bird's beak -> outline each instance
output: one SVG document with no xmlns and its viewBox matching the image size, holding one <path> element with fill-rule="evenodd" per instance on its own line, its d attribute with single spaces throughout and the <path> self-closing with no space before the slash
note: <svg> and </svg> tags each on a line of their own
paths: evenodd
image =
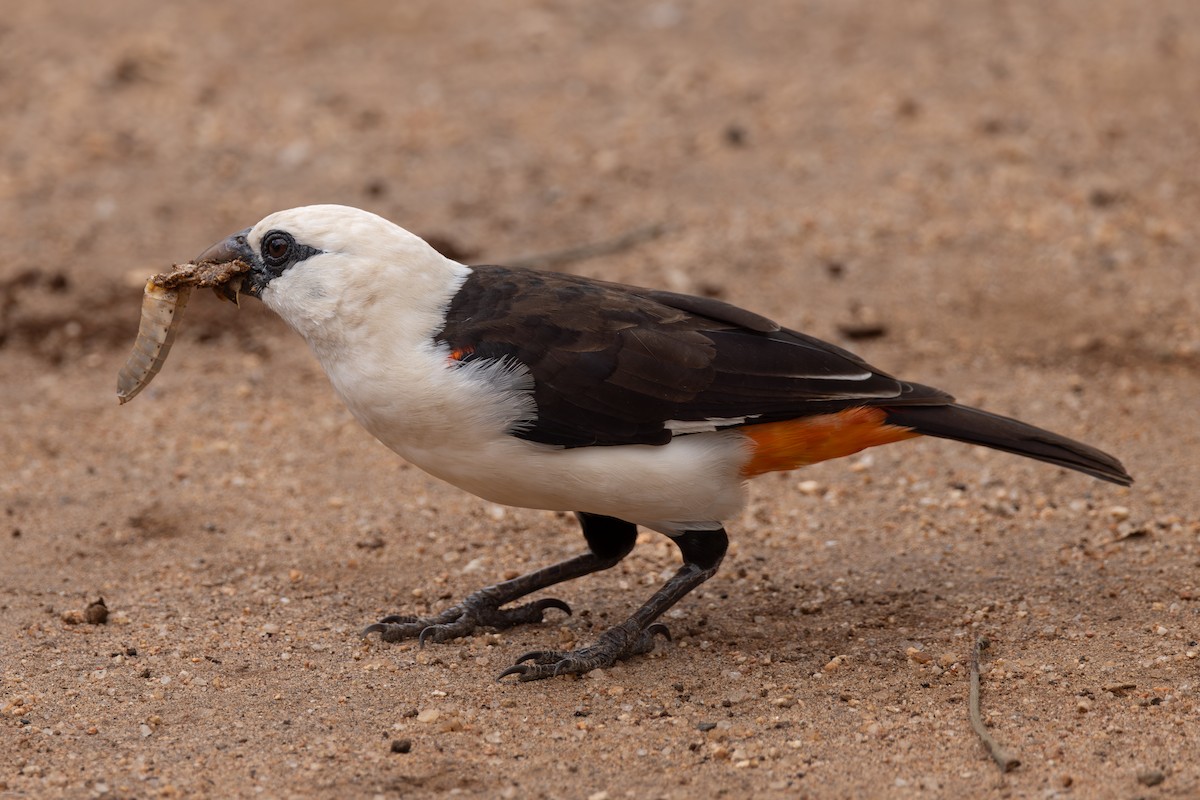
<svg viewBox="0 0 1200 800">
<path fill-rule="evenodd" d="M 240 260 L 254 267 L 256 262 L 255 255 L 249 246 L 246 237 L 252 228 L 246 228 L 209 247 L 194 260 L 196 264 L 219 263 Z M 244 275 L 239 275 L 232 280 L 213 289 L 219 298 L 238 304 L 239 294 L 244 293 L 257 298 L 258 290 L 252 273 Z"/>
</svg>

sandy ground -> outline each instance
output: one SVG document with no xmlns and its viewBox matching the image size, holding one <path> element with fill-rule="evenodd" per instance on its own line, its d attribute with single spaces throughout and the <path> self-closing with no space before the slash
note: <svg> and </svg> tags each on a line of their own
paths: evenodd
<svg viewBox="0 0 1200 800">
<path fill-rule="evenodd" d="M 1194 2 L 935 3 L 797 2 L 226 3 L 11 3 L 0 22 L 0 238 L 0 459 L 0 797 L 747 797 L 1195 797 L 1200 795 L 1200 505 L 1197 501 L 1200 292 L 1196 220 L 1200 218 L 1200 11 Z M 239 309 L 198 294 L 164 374 L 130 406 L 116 406 L 114 380 L 136 330 L 141 281 L 273 210 L 311 202 L 345 202 L 380 212 L 477 264 L 548 252 L 663 223 L 665 235 L 620 253 L 564 266 L 584 274 L 719 296 L 850 347 L 885 369 L 1096 444 L 1121 456 L 1139 482 L 1129 491 L 1014 457 L 936 441 L 909 442 L 755 483 L 723 571 L 669 615 L 675 643 L 600 674 L 518 685 L 493 680 L 523 651 L 584 641 L 625 614 L 678 562 L 673 546 L 651 534 L 620 568 L 560 588 L 575 617 L 423 649 L 360 641 L 358 629 L 386 612 L 436 610 L 483 584 L 579 551 L 582 542 L 567 516 L 490 506 L 405 466 L 352 422 L 301 341 L 256 302 Z M 983 669 L 983 714 L 1022 766 L 1002 776 L 967 726 L 967 658 L 978 635 L 992 640 Z M 68 621 L 101 596 L 110 612 L 105 626 Z M 883 335 L 851 341 L 844 332 L 866 325 Z"/>
</svg>

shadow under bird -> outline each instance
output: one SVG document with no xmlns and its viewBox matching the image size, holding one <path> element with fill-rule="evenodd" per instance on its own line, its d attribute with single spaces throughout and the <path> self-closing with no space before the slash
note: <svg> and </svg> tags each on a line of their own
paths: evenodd
<svg viewBox="0 0 1200 800">
<path fill-rule="evenodd" d="M 1018 454 L 1126 486 L 1133 481 L 1118 460 L 1098 449 L 1018 421 L 955 403 L 949 393 L 882 373 L 850 352 L 721 301 L 549 272 L 456 263 L 416 236 L 374 214 L 350 207 L 319 205 L 280 211 L 213 246 L 198 259 L 199 264 L 229 264 L 215 289 L 230 300 L 244 294 L 260 299 L 308 341 L 336 391 L 356 419 L 386 446 L 430 474 L 495 503 L 576 513 L 588 550 L 573 558 L 479 590 L 451 608 L 430 617 L 390 616 L 364 629 L 388 642 L 411 638 L 439 643 L 483 629 L 542 621 L 546 609 L 571 610 L 558 598 L 509 605 L 540 589 L 612 567 L 633 549 L 638 525 L 666 534 L 679 547 L 684 564 L 640 608 L 585 648 L 529 652 L 501 674 L 525 681 L 592 670 L 653 649 L 655 636 L 668 634 L 658 617 L 717 571 L 729 543 L 722 521 L 740 513 L 748 479 L 927 434 Z M 164 326 L 121 384 L 122 401 L 141 389 L 161 364 L 171 337 Z M 171 314 L 155 309 L 148 327 Z"/>
</svg>

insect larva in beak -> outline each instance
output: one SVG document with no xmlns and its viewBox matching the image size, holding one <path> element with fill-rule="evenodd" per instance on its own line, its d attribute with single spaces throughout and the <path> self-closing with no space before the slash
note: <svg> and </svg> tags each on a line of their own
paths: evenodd
<svg viewBox="0 0 1200 800">
<path fill-rule="evenodd" d="M 191 292 L 191 286 L 183 285 L 173 288 L 163 288 L 150 279 L 145 286 L 138 335 L 133 349 L 119 373 L 117 391 L 119 401 L 122 405 L 138 394 L 153 378 L 161 368 L 175 339 L 182 313 Z"/>
<path fill-rule="evenodd" d="M 128 402 L 149 383 L 161 368 L 175 339 L 182 312 L 194 286 L 213 288 L 219 296 L 237 303 L 244 279 L 243 275 L 251 269 L 244 261 L 234 261 L 190 263 L 174 266 L 173 271 L 153 276 L 145 285 L 138 335 L 133 350 L 119 373 L 117 394 L 120 403 Z"/>
</svg>

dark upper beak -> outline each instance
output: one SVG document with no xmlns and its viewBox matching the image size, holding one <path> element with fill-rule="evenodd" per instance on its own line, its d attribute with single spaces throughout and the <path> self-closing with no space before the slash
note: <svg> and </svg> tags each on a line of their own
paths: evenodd
<svg viewBox="0 0 1200 800">
<path fill-rule="evenodd" d="M 246 228 L 209 247 L 194 260 L 196 264 L 213 263 L 222 263 L 236 260 L 240 260 L 252 266 L 256 263 L 255 255 L 249 246 L 246 237 L 252 228 Z M 240 292 L 258 297 L 257 285 L 252 272 L 214 289 L 218 296 L 236 303 Z"/>
</svg>

